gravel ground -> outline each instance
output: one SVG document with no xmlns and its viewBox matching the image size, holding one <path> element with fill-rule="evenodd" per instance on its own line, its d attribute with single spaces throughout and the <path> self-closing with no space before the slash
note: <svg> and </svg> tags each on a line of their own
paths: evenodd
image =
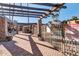
<svg viewBox="0 0 79 59">
<path fill-rule="evenodd" d="M 62 56 L 64 55 L 60 52 L 59 52 L 53 48 L 54 47 L 47 42 L 43 41 L 39 41 L 38 38 L 34 37 L 33 38 L 30 34 L 20 33 L 18 34 L 17 34 L 13 37 L 12 41 L 6 42 L 0 42 L 0 56 Z"/>
</svg>

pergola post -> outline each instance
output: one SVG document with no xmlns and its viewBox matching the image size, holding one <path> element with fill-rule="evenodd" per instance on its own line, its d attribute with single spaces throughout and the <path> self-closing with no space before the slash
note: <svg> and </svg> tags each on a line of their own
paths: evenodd
<svg viewBox="0 0 79 59">
<path fill-rule="evenodd" d="M 37 24 L 38 32 L 38 38 L 39 40 L 43 40 L 42 35 L 42 27 L 41 29 L 42 25 L 42 19 L 39 19 Z"/>
</svg>

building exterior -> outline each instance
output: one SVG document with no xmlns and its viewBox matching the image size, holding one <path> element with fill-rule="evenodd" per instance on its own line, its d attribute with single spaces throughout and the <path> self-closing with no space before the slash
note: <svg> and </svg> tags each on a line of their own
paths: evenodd
<svg viewBox="0 0 79 59">
<path fill-rule="evenodd" d="M 18 30 L 23 32 L 26 33 L 34 33 L 34 29 L 37 28 L 37 23 L 18 23 Z"/>
<path fill-rule="evenodd" d="M 15 22 L 13 22 L 7 18 L 5 17 L 0 16 L 0 41 L 7 41 L 12 39 L 13 35 L 17 34 L 15 33 L 16 31 L 16 27 Z M 14 29 L 14 27 L 15 27 L 15 28 Z"/>
</svg>

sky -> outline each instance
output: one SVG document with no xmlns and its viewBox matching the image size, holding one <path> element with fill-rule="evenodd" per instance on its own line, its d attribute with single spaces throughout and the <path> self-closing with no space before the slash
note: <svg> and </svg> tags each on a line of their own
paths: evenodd
<svg viewBox="0 0 79 59">
<path fill-rule="evenodd" d="M 79 6 L 78 8 L 79 4 L 79 3 L 68 3 L 64 5 L 68 6 L 67 7 L 66 9 L 62 9 L 60 12 L 60 15 L 59 20 L 65 20 L 69 19 L 73 16 L 78 16 L 79 18 Z"/>
<path fill-rule="evenodd" d="M 64 5 L 68 7 L 65 9 L 61 9 L 60 12 L 58 20 L 62 21 L 65 20 L 69 19 L 73 16 L 78 16 L 79 18 L 79 3 L 67 3 Z M 17 20 L 17 22 L 24 23 L 28 23 L 28 21 L 27 17 L 14 17 L 14 20 Z M 48 22 L 53 20 L 51 16 L 43 19 L 42 20 L 43 23 L 48 23 Z M 32 23 L 38 22 L 36 21 L 39 19 L 36 18 L 29 18 L 29 22 Z M 52 7 L 47 7 L 35 5 L 28 5 L 31 6 L 42 8 L 47 8 L 48 9 Z"/>
</svg>

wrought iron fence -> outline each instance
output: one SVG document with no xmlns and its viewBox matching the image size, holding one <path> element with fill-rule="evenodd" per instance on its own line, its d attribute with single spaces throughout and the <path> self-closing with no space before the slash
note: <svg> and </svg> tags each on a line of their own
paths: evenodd
<svg viewBox="0 0 79 59">
<path fill-rule="evenodd" d="M 68 25 L 61 25 L 61 26 L 60 25 L 58 27 L 55 27 L 55 28 L 53 26 L 54 30 L 52 29 L 52 31 L 49 33 L 46 32 L 46 25 L 45 28 L 43 28 L 43 30 L 42 30 L 42 35 L 45 41 L 49 42 L 50 44 L 52 44 L 52 45 L 55 49 L 57 49 L 58 51 L 61 51 L 62 53 L 67 56 L 69 55 L 69 56 L 78 56 L 79 55 L 79 24 L 77 24 L 77 26 L 75 27 L 75 25 L 74 26 L 72 25 L 71 26 L 68 26 Z M 72 34 L 68 33 L 69 32 L 69 29 Z M 74 28 L 73 28 L 74 27 Z M 72 32 L 73 32 L 73 33 Z"/>
</svg>

